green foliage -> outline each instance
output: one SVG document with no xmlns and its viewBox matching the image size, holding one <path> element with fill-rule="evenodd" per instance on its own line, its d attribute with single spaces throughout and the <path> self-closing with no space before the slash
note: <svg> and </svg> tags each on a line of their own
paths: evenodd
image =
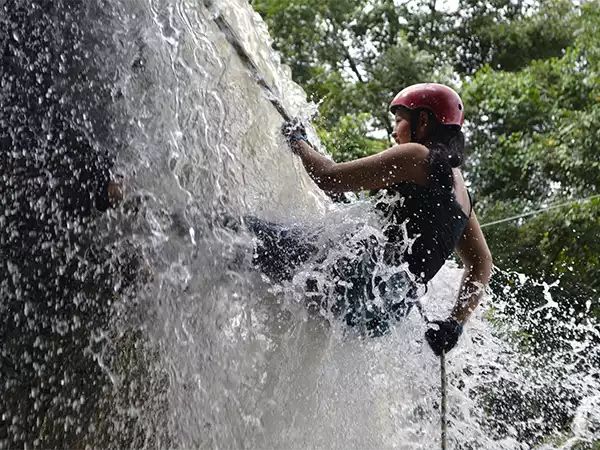
<svg viewBox="0 0 600 450">
<path fill-rule="evenodd" d="M 380 140 L 367 137 L 368 130 L 366 125 L 370 118 L 368 114 L 362 114 L 355 116 L 347 116 L 341 117 L 337 125 L 330 129 L 319 129 L 319 138 L 323 145 L 336 161 L 341 162 L 353 160 L 362 157 L 374 154 L 387 148 L 390 143 L 386 140 Z"/>
<path fill-rule="evenodd" d="M 580 45 L 569 50 L 563 58 L 536 62 L 519 73 L 494 72 L 487 68 L 477 74 L 473 81 L 464 91 L 465 101 L 469 108 L 470 125 L 473 130 L 472 143 L 477 164 L 472 167 L 471 173 L 480 193 L 491 199 L 510 199 L 521 198 L 540 200 L 556 196 L 556 189 L 552 189 L 558 182 L 562 195 L 588 195 L 595 192 L 600 180 L 600 165 L 597 160 L 600 138 L 596 124 L 600 118 L 598 62 L 588 58 L 584 46 Z"/>
<path fill-rule="evenodd" d="M 600 16 L 595 5 L 589 4 L 583 7 L 576 40 L 562 57 L 533 62 L 517 73 L 494 71 L 489 67 L 483 68 L 465 88 L 463 93 L 469 110 L 472 150 L 469 175 L 482 202 L 482 221 L 486 222 L 554 204 L 596 195 L 600 186 L 600 132 L 597 125 L 600 121 L 600 67 L 598 27 Z M 600 235 L 600 202 L 596 199 L 588 202 L 566 206 L 525 220 L 488 228 L 486 233 L 497 264 L 551 280 L 559 276 L 568 286 L 576 284 L 589 289 L 600 289 L 600 246 L 596 237 Z"/>
<path fill-rule="evenodd" d="M 330 0 L 324 2 L 312 0 L 252 0 L 252 5 L 265 19 L 274 33 L 274 47 L 281 52 L 283 61 L 290 66 L 294 79 L 303 86 L 311 99 L 320 104 L 319 111 L 324 125 L 334 128 L 342 116 L 368 114 L 370 129 L 386 130 L 390 134 L 392 129 L 388 106 L 393 96 L 404 86 L 430 79 L 436 65 L 433 57 L 408 41 L 400 26 L 401 18 L 392 0 L 350 0 L 346 1 Z"/>
<path fill-rule="evenodd" d="M 387 110 L 390 101 L 401 88 L 417 82 L 430 81 L 450 82 L 455 78 L 452 69 L 460 73 L 473 73 L 487 63 L 492 67 L 515 71 L 525 66 L 534 58 L 557 56 L 573 41 L 574 6 L 567 0 L 542 0 L 532 4 L 505 0 L 495 0 L 483 3 L 475 0 L 461 0 L 456 11 L 441 10 L 435 0 L 411 0 L 398 5 L 392 0 L 251 0 L 254 9 L 262 15 L 272 30 L 275 48 L 280 51 L 284 62 L 290 66 L 294 79 L 303 86 L 311 99 L 319 104 L 321 125 L 332 130 L 344 128 L 337 123 L 342 117 L 368 114 L 369 131 L 378 130 L 392 131 L 392 124 Z M 338 149 L 337 153 L 345 160 L 351 158 Z M 350 147 L 355 148 L 361 141 L 354 141 Z"/>
<path fill-rule="evenodd" d="M 599 269 L 600 265 L 600 242 L 597 238 L 600 228 L 600 199 L 596 198 L 590 201 L 568 205 L 532 217 L 484 228 L 489 245 L 492 247 L 496 265 L 505 268 L 512 268 L 539 279 L 553 280 L 560 279 L 563 286 L 572 290 L 585 291 L 594 299 L 593 290 L 600 289 Z M 491 221 L 495 218 L 509 217 L 519 212 L 518 205 L 514 203 L 507 204 L 497 203 L 484 209 L 483 222 Z"/>
<path fill-rule="evenodd" d="M 445 49 L 452 59 L 453 65 L 458 72 L 468 74 L 474 73 L 486 64 L 496 69 L 508 71 L 516 71 L 526 66 L 534 59 L 545 59 L 558 56 L 573 40 L 571 17 L 574 11 L 573 2 L 560 0 L 545 0 L 532 3 L 497 0 L 482 2 L 475 0 L 462 0 L 456 13 L 447 18 L 451 25 L 447 28 Z"/>
<path fill-rule="evenodd" d="M 597 440 L 593 442 L 582 442 L 578 443 L 573 446 L 573 450 L 600 450 L 600 440 Z"/>
</svg>

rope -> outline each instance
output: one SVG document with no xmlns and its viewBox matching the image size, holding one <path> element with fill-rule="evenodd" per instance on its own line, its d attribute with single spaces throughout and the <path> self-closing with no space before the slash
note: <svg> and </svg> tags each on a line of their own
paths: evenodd
<svg viewBox="0 0 600 450">
<path fill-rule="evenodd" d="M 447 450 L 447 378 L 446 373 L 445 354 L 443 351 L 440 357 L 441 375 L 441 446 L 442 450 Z"/>
<path fill-rule="evenodd" d="M 441 446 L 442 450 L 447 450 L 447 380 L 445 358 L 445 352 L 442 352 L 440 357 L 441 377 Z M 426 324 L 430 323 L 423 309 L 421 302 L 417 300 L 413 305 L 416 305 L 419 312 Z"/>
<path fill-rule="evenodd" d="M 600 197 L 600 193 L 596 195 L 585 198 L 553 205 L 546 208 L 541 209 L 527 213 L 521 214 L 487 223 L 481 225 L 481 229 L 482 228 L 499 224 L 531 216 L 548 211 L 559 208 L 592 200 Z"/>
<path fill-rule="evenodd" d="M 268 93 L 267 98 L 284 120 L 289 120 L 292 118 L 276 95 L 274 89 L 270 86 L 264 78 L 259 68 L 242 44 L 238 36 L 231 25 L 227 21 L 220 11 L 213 18 L 214 21 L 238 55 L 241 60 L 250 71 L 258 85 L 260 85 Z M 204 5 L 209 10 L 213 8 L 213 0 L 204 0 Z"/>
</svg>

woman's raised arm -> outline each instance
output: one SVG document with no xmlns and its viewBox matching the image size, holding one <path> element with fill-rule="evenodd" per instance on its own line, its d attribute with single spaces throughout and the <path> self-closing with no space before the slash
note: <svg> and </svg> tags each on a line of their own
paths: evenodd
<svg viewBox="0 0 600 450">
<path fill-rule="evenodd" d="M 415 143 L 397 145 L 380 153 L 344 163 L 335 163 L 315 150 L 305 142 L 299 140 L 295 145 L 295 153 L 300 156 L 307 172 L 319 187 L 325 191 L 334 192 L 343 192 L 385 188 L 402 181 L 408 181 L 422 185 L 427 185 L 429 173 L 428 157 L 430 152 L 425 146 Z"/>
</svg>

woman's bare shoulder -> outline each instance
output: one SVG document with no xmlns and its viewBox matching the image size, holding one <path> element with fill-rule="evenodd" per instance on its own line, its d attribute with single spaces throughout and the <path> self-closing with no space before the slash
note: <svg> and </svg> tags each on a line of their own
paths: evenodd
<svg viewBox="0 0 600 450">
<path fill-rule="evenodd" d="M 430 151 L 427 147 L 421 144 L 420 143 L 412 143 L 398 144 L 384 151 L 384 152 L 390 152 L 390 153 L 407 160 L 412 160 L 416 162 L 428 162 L 429 155 Z"/>
</svg>

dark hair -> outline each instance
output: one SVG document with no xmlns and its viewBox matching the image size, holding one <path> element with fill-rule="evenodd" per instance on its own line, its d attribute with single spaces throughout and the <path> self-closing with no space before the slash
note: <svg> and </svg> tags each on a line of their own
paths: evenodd
<svg viewBox="0 0 600 450">
<path fill-rule="evenodd" d="M 412 139 L 416 141 L 416 131 L 418 124 L 418 119 L 420 111 L 425 111 L 429 114 L 430 123 L 434 123 L 435 127 L 431 137 L 426 138 L 426 142 L 421 142 L 430 149 L 429 163 L 432 168 L 432 175 L 441 181 L 449 179 L 452 183 L 453 179 L 452 168 L 460 167 L 463 163 L 465 158 L 465 137 L 459 126 L 455 125 L 443 125 L 437 120 L 432 112 L 426 109 L 414 110 L 411 120 L 411 129 Z"/>
</svg>

